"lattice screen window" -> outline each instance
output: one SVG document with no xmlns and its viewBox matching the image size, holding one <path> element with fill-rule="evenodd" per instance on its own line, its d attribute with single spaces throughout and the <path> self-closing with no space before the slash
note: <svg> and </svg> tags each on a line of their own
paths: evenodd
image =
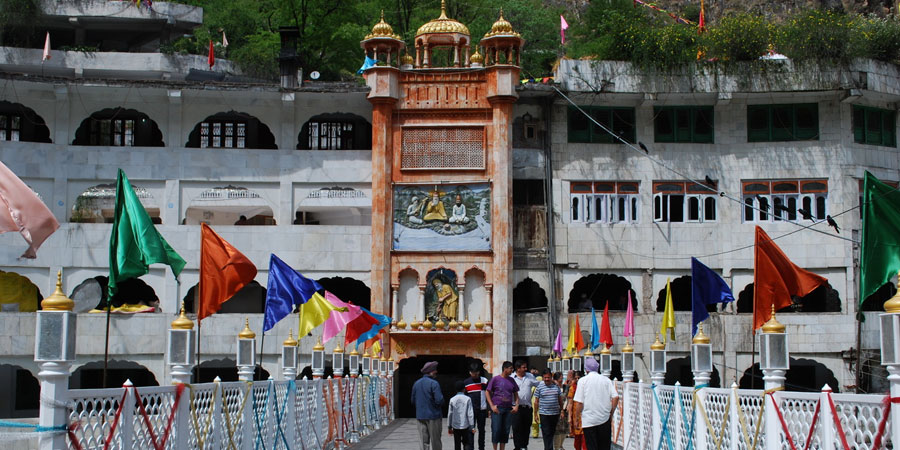
<svg viewBox="0 0 900 450">
<path fill-rule="evenodd" d="M 435 168 L 452 169 L 483 169 L 485 164 L 484 145 L 484 129 L 479 127 L 467 128 L 415 128 L 411 127 L 403 129 L 401 164 L 401 169 L 431 169 Z"/>
</svg>

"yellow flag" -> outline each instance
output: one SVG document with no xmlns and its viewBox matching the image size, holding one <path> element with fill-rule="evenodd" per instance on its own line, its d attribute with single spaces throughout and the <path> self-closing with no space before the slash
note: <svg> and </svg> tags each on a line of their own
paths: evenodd
<svg viewBox="0 0 900 450">
<path fill-rule="evenodd" d="M 671 341 L 675 342 L 675 317 L 671 292 L 670 281 L 671 280 L 667 279 L 666 292 L 666 300 L 665 307 L 660 329 L 661 341 L 665 343 L 668 335 Z"/>
<path fill-rule="evenodd" d="M 568 339 L 566 349 L 570 354 L 575 354 L 575 336 L 573 323 L 570 317 L 569 321 L 568 334 Z M 577 321 L 577 315 L 576 318 Z"/>
<path fill-rule="evenodd" d="M 328 319 L 332 311 L 346 312 L 347 308 L 337 307 L 326 300 L 320 293 L 317 292 L 310 297 L 308 301 L 299 306 L 299 327 L 298 336 L 305 336 Z"/>
<path fill-rule="evenodd" d="M 379 340 L 375 340 L 371 347 L 373 356 L 380 355 L 382 351 L 381 345 Z"/>
</svg>

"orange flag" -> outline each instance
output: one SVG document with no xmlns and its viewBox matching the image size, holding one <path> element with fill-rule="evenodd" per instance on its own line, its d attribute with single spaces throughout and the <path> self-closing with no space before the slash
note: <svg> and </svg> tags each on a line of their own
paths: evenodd
<svg viewBox="0 0 900 450">
<path fill-rule="evenodd" d="M 200 267 L 200 291 L 198 315 L 198 321 L 217 312 L 223 303 L 229 299 L 243 287 L 255 278 L 257 270 L 250 260 L 217 234 L 207 224 L 201 224 L 202 233 Z"/>
<path fill-rule="evenodd" d="M 583 339 L 579 321 L 576 316 L 575 320 L 574 331 L 574 343 L 576 351 L 577 352 L 586 347 Z"/>
<path fill-rule="evenodd" d="M 791 296 L 805 296 L 821 285 L 828 282 L 825 278 L 801 268 L 792 263 L 784 253 L 761 228 L 757 225 L 755 242 L 753 330 L 759 329 L 770 317 L 773 303 L 776 310 L 791 305 Z"/>
</svg>

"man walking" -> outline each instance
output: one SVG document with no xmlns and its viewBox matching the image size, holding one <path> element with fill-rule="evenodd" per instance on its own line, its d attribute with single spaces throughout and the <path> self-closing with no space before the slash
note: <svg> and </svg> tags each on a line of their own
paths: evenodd
<svg viewBox="0 0 900 450">
<path fill-rule="evenodd" d="M 513 432 L 514 448 L 517 450 L 524 450 L 528 448 L 529 436 L 533 418 L 532 397 L 533 388 L 539 384 L 538 380 L 528 371 L 527 363 L 522 360 L 517 360 L 515 364 L 515 372 L 513 378 L 518 387 L 519 409 L 513 416 Z"/>
<path fill-rule="evenodd" d="M 511 376 L 513 369 L 513 364 L 506 360 L 502 365 L 501 374 L 492 378 L 486 387 L 485 394 L 486 400 L 492 412 L 491 420 L 492 434 L 492 444 L 494 450 L 504 450 L 509 436 L 512 415 L 516 413 L 519 407 L 517 391 L 518 386 Z"/>
<path fill-rule="evenodd" d="M 613 383 L 609 378 L 602 376 L 598 373 L 599 363 L 594 358 L 587 358 L 585 362 L 585 368 L 589 373 L 578 381 L 573 399 L 575 403 L 575 414 L 581 417 L 582 429 L 587 450 L 609 450 L 611 441 L 611 412 L 615 410 L 618 402 L 618 394 Z"/>
<path fill-rule="evenodd" d="M 487 383 L 487 379 L 481 376 L 482 369 L 480 364 L 473 362 L 469 367 L 470 378 L 464 379 L 466 393 L 472 401 L 477 431 L 478 431 L 478 450 L 485 450 L 485 424 L 488 413 L 488 408 L 484 393 Z"/>
<path fill-rule="evenodd" d="M 425 364 L 421 371 L 423 376 L 415 382 L 412 388 L 411 401 L 415 408 L 419 431 L 421 439 L 421 450 L 436 450 L 441 450 L 441 424 L 443 397 L 439 384 L 434 378 L 436 376 L 438 363 L 434 360 Z"/>
<path fill-rule="evenodd" d="M 564 397 L 562 391 L 553 379 L 553 375 L 550 369 L 545 369 L 543 376 L 543 383 L 536 388 L 534 395 L 538 402 L 538 411 L 540 418 L 541 428 L 544 445 L 544 450 L 554 450 L 554 437 L 561 412 Z"/>
</svg>

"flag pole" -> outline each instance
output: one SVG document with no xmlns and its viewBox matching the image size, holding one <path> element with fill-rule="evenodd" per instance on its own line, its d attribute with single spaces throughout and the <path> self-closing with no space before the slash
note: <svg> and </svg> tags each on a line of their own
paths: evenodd
<svg viewBox="0 0 900 450">
<path fill-rule="evenodd" d="M 201 379 L 201 373 L 201 321 L 198 316 L 197 327 L 197 341 L 196 368 L 196 379 L 192 381 L 196 382 L 194 383 L 199 383 Z"/>
<path fill-rule="evenodd" d="M 106 307 L 107 311 L 106 317 L 105 338 L 104 360 L 104 364 L 102 376 L 102 382 L 103 388 L 107 388 L 108 374 L 109 341 L 111 314 L 111 303 L 112 295 L 110 295 L 107 288 L 107 303 Z"/>
</svg>

